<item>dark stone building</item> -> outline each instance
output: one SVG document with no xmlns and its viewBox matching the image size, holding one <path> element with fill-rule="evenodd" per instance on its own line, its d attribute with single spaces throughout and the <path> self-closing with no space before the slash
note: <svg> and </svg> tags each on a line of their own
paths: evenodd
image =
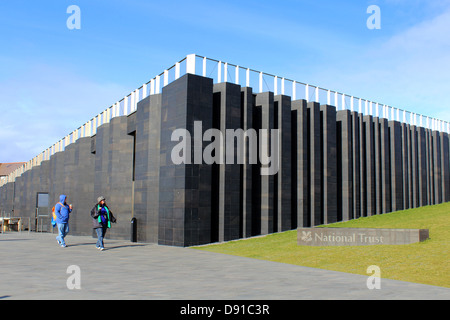
<svg viewBox="0 0 450 320">
<path fill-rule="evenodd" d="M 126 116 L 117 116 L 100 126 L 92 137 L 81 138 L 64 149 L 0 188 L 0 210 L 18 217 L 32 218 L 29 226 L 24 218 L 26 228 L 35 229 L 36 199 L 38 193 L 48 193 L 51 207 L 61 194 L 66 194 L 75 207 L 70 219 L 71 235 L 92 235 L 90 211 L 99 195 L 104 195 L 118 220 L 107 237 L 130 239 L 130 218 L 137 218 L 137 241 L 177 246 L 189 246 L 236 239 L 345 220 L 450 201 L 449 137 L 446 133 L 345 110 L 337 111 L 335 107 L 266 92 L 254 94 L 252 88 L 226 82 L 214 84 L 213 79 L 192 74 L 186 74 L 164 87 L 161 93 L 152 94 L 138 102 L 136 111 Z M 172 157 L 173 150 L 181 142 L 172 138 L 176 129 L 185 129 L 191 136 L 185 137 L 185 163 L 175 164 Z M 260 174 L 267 165 L 261 157 L 265 150 L 272 150 L 274 142 L 278 148 L 276 153 L 267 155 L 279 164 L 274 174 Z M 222 160 L 211 164 L 197 157 L 208 154 Z M 243 141 L 230 134 L 241 129 L 245 132 Z M 210 129 L 217 129 L 224 141 L 212 136 Z M 213 143 L 227 147 L 210 150 Z"/>
</svg>

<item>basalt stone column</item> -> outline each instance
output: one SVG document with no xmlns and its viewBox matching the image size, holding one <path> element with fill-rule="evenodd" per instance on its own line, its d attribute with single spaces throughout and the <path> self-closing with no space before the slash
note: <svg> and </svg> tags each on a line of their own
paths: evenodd
<svg viewBox="0 0 450 320">
<path fill-rule="evenodd" d="M 15 182 L 12 182 L 7 184 L 7 195 L 8 193 L 7 200 L 8 198 L 7 202 L 8 206 L 7 205 L 8 211 L 6 212 L 10 212 L 12 216 L 15 212 L 14 209 L 15 191 L 15 186 L 16 186 Z"/>
<path fill-rule="evenodd" d="M 7 184 L 10 184 L 8 183 L 1 186 L 0 187 L 0 213 L 6 212 L 7 202 Z"/>
<path fill-rule="evenodd" d="M 256 164 L 252 166 L 252 220 L 251 218 L 252 225 L 251 230 L 253 236 L 261 234 L 261 208 L 262 204 L 261 200 L 262 190 L 262 184 L 261 165 L 259 157 L 259 151 L 261 147 L 259 143 L 259 137 L 258 139 L 258 157 L 256 161 Z M 262 125 L 262 108 L 256 105 L 256 98 L 257 94 L 253 94 L 253 103 L 252 120 L 253 128 L 259 133 L 261 129 Z"/>
<path fill-rule="evenodd" d="M 133 135 L 135 138 L 135 147 L 134 190 L 134 216 L 137 220 L 137 241 L 156 243 L 158 242 L 159 205 L 160 171 L 160 148 L 161 116 L 162 95 L 158 94 L 149 96 L 138 103 L 137 110 L 133 116 L 135 119 L 135 130 Z M 162 182 L 165 183 L 167 178 L 171 182 L 171 177 L 163 177 Z M 179 209 L 181 216 L 182 214 L 181 209 Z"/>
<path fill-rule="evenodd" d="M 29 213 L 27 214 L 25 205 L 25 201 L 23 200 L 22 195 L 27 193 L 29 189 L 26 183 L 27 179 L 27 176 L 25 171 L 20 177 L 16 178 L 16 192 L 17 190 L 15 201 L 15 216 L 22 217 L 31 217 Z M 33 221 L 32 226 L 34 229 L 34 223 Z M 34 218 L 34 214 L 32 217 Z"/>
<path fill-rule="evenodd" d="M 20 204 L 21 212 L 20 216 L 25 218 L 32 217 L 31 221 L 32 229 L 35 230 L 36 226 L 35 213 L 36 215 L 36 195 L 32 177 L 36 175 L 36 168 L 32 168 L 22 174 L 23 182 L 23 192 L 20 196 Z"/>
<path fill-rule="evenodd" d="M 276 227 L 278 232 L 290 230 L 292 225 L 291 208 L 291 179 L 292 175 L 291 164 L 291 98 L 283 95 L 278 95 L 274 97 L 274 124 L 275 128 L 280 130 L 280 142 L 278 167 L 278 171 L 275 177 L 275 193 L 276 197 L 274 205 L 275 205 L 275 211 L 274 216 L 277 220 Z M 271 155 L 273 160 L 274 155 Z"/>
<path fill-rule="evenodd" d="M 106 191 L 109 191 L 110 181 L 108 166 L 109 162 L 109 144 L 110 124 L 106 123 L 98 127 L 96 132 L 95 139 L 95 167 L 94 174 L 95 178 L 94 183 L 94 196 L 104 196 L 109 206 L 110 206 L 109 202 L 110 198 Z M 110 207 L 113 212 L 115 212 L 114 208 Z"/>
<path fill-rule="evenodd" d="M 7 184 L 7 195 L 8 193 L 7 200 L 7 212 L 10 212 L 12 216 L 13 214 L 14 216 L 14 206 L 15 194 L 16 188 L 15 190 L 16 183 L 14 182 L 12 182 Z"/>
<path fill-rule="evenodd" d="M 434 204 L 434 164 L 432 156 L 434 152 L 433 151 L 432 131 L 430 129 L 426 129 L 425 131 L 426 135 L 426 148 L 427 170 L 427 204 L 430 205 Z"/>
<path fill-rule="evenodd" d="M 403 195 L 403 209 L 410 209 L 410 201 L 411 191 L 409 186 L 410 184 L 410 156 L 409 152 L 411 147 L 410 144 L 410 138 L 409 133 L 410 129 L 410 125 L 405 123 L 401 123 L 402 137 L 402 163 L 403 179 L 402 183 Z"/>
<path fill-rule="evenodd" d="M 76 186 L 78 178 L 77 165 L 77 161 L 78 155 L 76 155 L 78 152 L 78 147 L 76 143 L 73 143 L 65 147 L 65 151 L 61 152 L 64 158 L 64 172 L 62 176 L 62 186 L 61 193 L 67 195 L 67 204 L 71 204 L 75 205 L 78 200 L 76 195 L 77 191 Z M 78 208 L 77 211 L 73 211 L 70 215 L 70 229 L 72 234 L 77 234 Z M 59 200 L 59 194 L 58 196 L 58 202 Z M 89 225 L 92 226 L 92 223 Z"/>
<path fill-rule="evenodd" d="M 430 154 L 429 150 L 430 146 L 429 135 L 429 129 L 424 129 L 424 143 L 425 145 L 424 149 L 425 167 L 424 166 L 425 173 L 424 177 L 425 177 L 424 183 L 426 188 L 424 205 L 429 205 L 431 204 L 430 199 L 431 190 L 430 185 L 430 178 L 431 180 L 430 171 Z"/>
<path fill-rule="evenodd" d="M 375 214 L 381 214 L 382 205 L 381 188 L 381 165 L 382 161 L 381 156 L 381 143 L 380 136 L 381 138 L 380 118 L 374 116 L 373 120 L 374 124 L 374 144 L 375 166 Z"/>
<path fill-rule="evenodd" d="M 33 205 L 36 208 L 38 200 L 37 202 L 38 193 L 48 194 L 49 186 L 48 175 L 49 177 L 49 161 L 42 161 L 38 167 L 34 167 L 38 169 L 33 177 L 34 200 Z M 39 207 L 39 215 L 49 217 L 42 220 L 42 231 L 50 231 L 50 225 L 49 227 L 50 219 L 51 209 L 53 205 L 49 201 L 47 207 Z"/>
<path fill-rule="evenodd" d="M 163 88 L 162 94 L 161 117 L 160 166 L 159 211 L 159 218 L 158 243 L 164 245 L 187 246 L 211 243 L 212 225 L 212 215 L 218 213 L 212 211 L 211 200 L 212 166 L 205 163 L 202 154 L 211 142 L 202 140 L 204 132 L 212 127 L 213 87 L 213 79 L 187 74 Z M 175 164 L 172 160 L 172 150 L 181 143 L 184 147 L 184 151 L 187 150 L 185 163 Z M 171 137 L 175 129 L 185 129 L 185 135 L 180 140 L 172 141 Z M 201 121 L 201 128 L 197 127 L 194 133 L 194 121 Z"/>
<path fill-rule="evenodd" d="M 216 169 L 216 173 L 213 177 L 214 182 L 212 186 L 217 194 L 217 198 L 216 206 L 218 214 L 218 241 L 227 241 L 236 239 L 240 237 L 242 233 L 240 229 L 241 225 L 241 208 L 240 204 L 241 196 L 241 165 L 244 159 L 240 153 L 243 152 L 242 143 L 239 138 L 242 134 L 241 127 L 241 86 L 227 82 L 223 83 L 215 84 L 213 88 L 214 95 L 213 100 L 213 127 L 220 130 L 225 143 L 219 164 L 215 164 Z M 215 149 L 216 153 L 220 150 Z"/>
<path fill-rule="evenodd" d="M 417 127 L 417 143 L 418 147 L 417 151 L 418 165 L 418 196 L 419 206 L 424 206 L 428 204 L 428 198 L 427 193 L 428 195 L 427 179 L 428 175 L 427 174 L 427 156 L 426 145 L 427 147 L 426 140 L 426 130 L 422 127 Z"/>
<path fill-rule="evenodd" d="M 32 230 L 36 230 L 37 223 L 36 216 L 36 198 L 35 187 L 34 189 L 32 178 L 36 170 L 33 171 L 34 168 L 27 171 L 22 174 L 23 178 L 24 192 L 20 197 L 22 204 L 21 203 L 22 211 L 22 217 L 31 217 Z"/>
<path fill-rule="evenodd" d="M 7 209 L 9 213 L 10 212 L 7 208 L 7 185 L 10 183 L 8 183 L 1 186 L 0 187 L 0 213 L 7 212 Z"/>
<path fill-rule="evenodd" d="M 375 142 L 374 131 L 374 122 L 372 116 L 363 116 L 364 125 L 365 129 L 364 128 L 365 136 L 364 138 L 365 142 L 365 181 L 366 193 L 365 191 L 366 207 L 366 215 L 369 216 L 376 214 L 376 204 L 375 199 L 376 195 L 375 184 L 375 147 L 374 140 Z"/>
<path fill-rule="evenodd" d="M 40 172 L 38 192 L 47 193 L 49 192 L 50 183 L 49 179 L 50 169 L 50 163 L 47 159 L 46 161 L 42 161 L 40 165 Z M 51 202 L 50 204 L 49 202 L 49 209 L 50 207 L 49 214 L 50 214 L 52 206 Z"/>
<path fill-rule="evenodd" d="M 10 184 L 11 183 L 7 183 L 2 186 L 0 186 L 0 213 L 6 212 L 11 213 L 11 209 L 8 208 L 7 201 L 8 196 L 7 189 L 8 184 Z"/>
<path fill-rule="evenodd" d="M 308 207 L 309 195 L 308 164 L 308 135 L 307 104 L 306 100 L 297 100 L 292 102 L 291 108 L 292 134 L 292 190 L 292 204 L 293 228 L 298 227 L 305 227 L 309 226 L 309 211 Z"/>
<path fill-rule="evenodd" d="M 45 185 L 41 183 L 41 178 L 43 174 L 45 174 L 42 169 L 44 168 L 40 165 L 38 165 L 32 168 L 32 175 L 31 179 L 32 187 L 34 191 L 34 195 L 32 195 L 34 202 L 32 205 L 34 211 L 38 203 L 37 199 L 38 197 L 38 193 L 46 193 Z M 40 209 L 39 214 L 42 215 L 48 215 L 51 211 L 48 207 L 44 207 Z"/>
<path fill-rule="evenodd" d="M 354 213 L 353 207 L 354 203 L 353 198 L 354 193 L 353 182 L 353 153 L 352 136 L 353 138 L 352 129 L 352 116 L 350 110 L 339 110 L 336 115 L 337 123 L 336 136 L 337 150 L 337 154 L 335 158 L 337 159 L 337 184 L 335 187 L 338 197 L 337 201 L 338 209 L 338 215 L 337 220 L 347 221 L 348 220 L 353 219 Z M 332 192 L 333 188 L 329 191 Z"/>
<path fill-rule="evenodd" d="M 356 111 L 351 113 L 351 129 L 352 135 L 351 139 L 352 143 L 352 156 L 353 162 L 352 166 L 353 188 L 353 215 L 350 219 L 359 218 L 361 215 L 361 162 L 360 157 L 361 153 L 360 130 L 360 126 L 358 113 Z"/>
<path fill-rule="evenodd" d="M 275 184 L 275 179 L 274 175 L 261 175 L 260 178 L 261 183 L 260 186 L 261 190 L 260 195 L 260 205 L 261 215 L 260 220 L 261 225 L 260 234 L 266 234 L 274 232 L 275 227 L 274 222 L 274 206 L 275 196 L 274 192 Z M 261 156 L 261 150 L 264 144 L 268 154 L 263 156 L 273 156 L 269 155 L 271 148 L 271 130 L 274 129 L 274 96 L 272 92 L 264 92 L 256 95 L 255 105 L 260 115 L 260 123 L 259 128 L 266 131 L 267 141 L 262 141 L 260 133 L 259 136 L 259 153 Z M 261 164 L 261 169 L 264 167 Z"/>
<path fill-rule="evenodd" d="M 308 210 L 310 214 L 309 222 L 308 226 L 315 226 L 323 223 L 322 200 L 323 198 L 322 191 L 322 153 L 321 136 L 320 105 L 315 102 L 307 102 L 308 148 L 308 167 L 309 193 Z"/>
<path fill-rule="evenodd" d="M 367 216 L 367 173 L 366 166 L 367 168 L 366 155 L 366 125 L 364 122 L 364 117 L 362 114 L 358 114 L 358 120 L 360 127 L 359 126 L 360 146 L 359 152 L 360 158 L 360 178 L 361 194 L 360 192 L 361 200 L 361 217 Z"/>
<path fill-rule="evenodd" d="M 450 201 L 450 174 L 449 151 L 449 134 L 442 132 L 440 132 L 441 154 L 441 170 L 442 192 L 442 202 L 446 202 Z"/>
<path fill-rule="evenodd" d="M 71 233 L 78 235 L 92 235 L 92 219 L 90 215 L 90 212 L 96 201 L 96 198 L 94 192 L 94 176 L 95 155 L 91 153 L 91 137 L 84 137 L 79 139 L 73 144 L 74 146 L 73 173 L 69 182 L 71 189 L 68 202 L 73 204 L 73 209 L 70 220 Z"/>
<path fill-rule="evenodd" d="M 411 142 L 411 198 L 411 207 L 416 209 L 419 205 L 419 194 L 418 171 L 418 147 L 417 132 L 417 128 L 414 124 L 410 126 Z"/>
<path fill-rule="evenodd" d="M 27 214 L 32 216 L 36 214 L 37 197 L 37 193 L 39 181 L 40 171 L 40 166 L 36 166 L 26 172 L 28 172 L 26 184 L 28 185 L 28 193 L 23 195 L 23 199 L 25 200 L 25 206 Z M 46 211 L 42 214 L 46 215 Z M 43 213 L 40 211 L 39 215 Z"/>
<path fill-rule="evenodd" d="M 24 213 L 22 210 L 22 206 L 21 195 L 23 194 L 24 190 L 23 175 L 15 178 L 15 197 L 13 198 L 14 216 L 17 217 L 21 217 Z"/>
<path fill-rule="evenodd" d="M 402 150 L 401 146 L 402 146 L 401 136 L 402 138 L 401 125 L 398 121 L 389 121 L 390 136 L 391 154 L 391 179 L 392 211 L 403 210 L 403 196 L 402 183 L 403 179 L 402 166 Z"/>
<path fill-rule="evenodd" d="M 14 183 L 10 182 L 0 186 L 0 212 L 3 213 L 3 212 L 12 213 L 12 207 L 9 202 L 8 200 L 10 196 L 9 195 L 9 185 L 13 184 Z"/>
<path fill-rule="evenodd" d="M 37 203 L 37 193 L 41 191 L 40 187 L 40 183 L 41 167 L 39 166 L 35 166 L 30 170 L 29 182 L 31 189 L 30 196 L 29 194 L 30 204 L 27 205 L 29 205 L 31 210 L 35 210 Z M 48 214 L 46 213 L 48 212 L 43 212 L 44 215 Z M 41 213 L 38 214 L 42 214 L 42 211 Z"/>
<path fill-rule="evenodd" d="M 53 154 L 49 161 L 49 204 L 52 208 L 59 200 L 59 196 L 66 193 L 64 183 L 64 173 L 65 157 L 64 152 L 59 151 Z"/>
<path fill-rule="evenodd" d="M 407 191 L 405 191 L 409 194 L 407 196 L 407 200 L 408 208 L 413 208 L 413 176 L 412 172 L 413 168 L 412 142 L 413 144 L 412 138 L 411 125 L 407 124 L 406 136 L 407 154 L 408 157 L 407 162 L 408 172 Z"/>
<path fill-rule="evenodd" d="M 242 176 L 241 191 L 242 197 L 241 201 L 242 219 L 242 237 L 249 237 L 253 235 L 255 231 L 254 222 L 258 220 L 258 216 L 253 204 L 253 194 L 254 190 L 253 185 L 253 172 L 257 167 L 257 141 L 252 141 L 250 136 L 244 140 L 244 161 L 241 172 Z M 241 88 L 241 127 L 246 133 L 249 129 L 253 129 L 253 111 L 255 107 L 255 98 L 250 87 Z M 251 149 L 251 146 L 256 146 L 256 149 Z"/>
<path fill-rule="evenodd" d="M 380 137 L 380 144 L 379 142 L 381 161 L 380 171 L 381 179 L 381 189 L 380 193 L 381 201 L 381 213 L 386 213 L 391 212 L 391 195 L 390 172 L 390 150 L 389 133 L 388 120 L 384 118 L 380 118 L 378 119 L 380 131 L 379 133 Z"/>
<path fill-rule="evenodd" d="M 112 238 L 129 239 L 130 229 L 130 223 L 132 207 L 132 184 L 133 162 L 133 138 L 127 134 L 127 116 L 122 116 L 111 119 L 110 123 L 103 124 L 97 130 L 95 145 L 96 149 L 95 158 L 95 172 L 94 193 L 95 203 L 97 197 L 101 195 L 106 198 L 106 202 L 117 219 L 117 223 L 108 231 L 107 236 L 110 235 Z"/>
<path fill-rule="evenodd" d="M 337 182 L 338 176 L 336 138 L 336 108 L 328 105 L 321 105 L 320 109 L 322 141 L 321 140 L 322 154 L 322 177 L 323 181 L 322 188 L 323 195 L 322 204 L 322 213 L 323 217 L 322 223 L 328 224 L 336 222 L 338 219 L 338 211 L 337 207 L 338 201 L 338 194 L 336 191 L 338 186 Z M 345 161 L 344 159 L 340 159 L 341 161 Z"/>
<path fill-rule="evenodd" d="M 441 152 L 440 133 L 437 131 L 432 131 L 433 150 L 433 154 L 432 154 L 434 170 L 434 203 L 437 204 L 442 203 L 442 190 L 441 167 Z"/>
<path fill-rule="evenodd" d="M 363 120 L 364 118 L 363 114 L 358 113 L 359 135 L 359 141 L 360 145 L 358 150 L 359 156 L 360 165 L 360 169 L 359 173 L 360 173 L 359 179 L 360 183 L 360 208 L 361 208 L 359 217 L 367 216 L 367 198 L 366 194 L 367 192 L 366 173 L 367 175 L 366 169 L 367 165 L 366 160 L 366 135 L 365 124 Z"/>
</svg>

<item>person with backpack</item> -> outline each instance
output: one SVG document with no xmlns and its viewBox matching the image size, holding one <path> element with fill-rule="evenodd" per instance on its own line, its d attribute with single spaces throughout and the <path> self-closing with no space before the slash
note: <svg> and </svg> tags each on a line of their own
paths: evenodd
<svg viewBox="0 0 450 320">
<path fill-rule="evenodd" d="M 72 210 L 72 205 L 68 206 L 66 202 L 68 197 L 65 195 L 60 195 L 60 200 L 55 206 L 55 210 L 54 212 L 56 217 L 55 221 L 58 229 L 58 235 L 56 238 L 57 243 L 62 247 L 67 247 L 64 239 L 69 231 L 69 217 Z"/>
<path fill-rule="evenodd" d="M 98 239 L 96 244 L 96 248 L 102 251 L 104 250 L 104 242 L 103 240 L 106 234 L 107 229 L 111 227 L 111 222 L 116 224 L 116 219 L 109 208 L 106 204 L 104 196 L 100 196 L 97 200 L 97 204 L 92 208 L 91 212 L 91 216 L 93 219 L 93 227 L 96 231 Z"/>
</svg>

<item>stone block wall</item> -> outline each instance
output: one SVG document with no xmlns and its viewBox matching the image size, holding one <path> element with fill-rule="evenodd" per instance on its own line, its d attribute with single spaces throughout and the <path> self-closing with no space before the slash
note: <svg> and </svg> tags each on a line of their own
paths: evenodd
<svg viewBox="0 0 450 320">
<path fill-rule="evenodd" d="M 35 230 L 36 199 L 38 193 L 49 193 L 50 208 L 57 202 L 60 194 L 66 194 L 75 207 L 70 220 L 70 233 L 74 235 L 92 235 L 90 211 L 99 195 L 104 196 L 119 222 L 108 232 L 108 237 L 130 239 L 130 218 L 137 218 L 137 241 L 179 246 L 189 246 L 236 239 L 345 220 L 450 201 L 449 137 L 446 133 L 335 108 L 268 92 L 254 93 L 252 88 L 229 83 L 214 84 L 212 79 L 188 73 L 163 88 L 162 93 L 149 96 L 139 102 L 135 113 L 114 118 L 100 126 L 93 137 L 79 139 L 37 166 L 0 188 L 0 209 L 18 217 L 31 218 L 29 228 Z M 263 164 L 260 157 L 263 150 L 271 150 L 274 134 L 272 130 L 279 130 L 278 170 L 273 175 L 262 175 Z M 184 136 L 185 163 L 173 163 L 172 152 L 182 140 L 172 135 L 176 129 L 185 129 L 189 136 Z M 247 132 L 242 144 L 226 130 Z M 211 164 L 205 162 L 205 153 L 219 161 Z M 261 130 L 266 130 L 269 140 L 262 139 Z M 233 142 L 231 149 L 219 148 Z M 255 137 L 248 133 L 255 131 Z"/>
</svg>

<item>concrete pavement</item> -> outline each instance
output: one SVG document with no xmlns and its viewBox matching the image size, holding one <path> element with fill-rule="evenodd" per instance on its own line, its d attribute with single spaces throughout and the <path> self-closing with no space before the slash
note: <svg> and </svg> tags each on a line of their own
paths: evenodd
<svg viewBox="0 0 450 320">
<path fill-rule="evenodd" d="M 381 290 L 369 290 L 366 285 L 367 276 L 349 274 L 207 252 L 192 249 L 131 242 L 124 240 L 105 240 L 106 251 L 98 251 L 95 247 L 96 239 L 91 237 L 71 236 L 66 237 L 67 248 L 62 248 L 57 245 L 55 238 L 56 234 L 40 233 L 10 233 L 0 234 L 0 299 L 91 299 L 102 297 L 109 299 L 127 299 L 208 300 L 212 299 L 229 300 L 279 300 L 336 299 L 441 299 L 446 300 L 450 299 L 450 289 L 398 281 L 381 279 Z M 67 280 L 74 285 L 79 278 L 80 289 L 68 289 Z M 79 272 L 68 272 L 68 266 L 79 266 Z"/>
</svg>

